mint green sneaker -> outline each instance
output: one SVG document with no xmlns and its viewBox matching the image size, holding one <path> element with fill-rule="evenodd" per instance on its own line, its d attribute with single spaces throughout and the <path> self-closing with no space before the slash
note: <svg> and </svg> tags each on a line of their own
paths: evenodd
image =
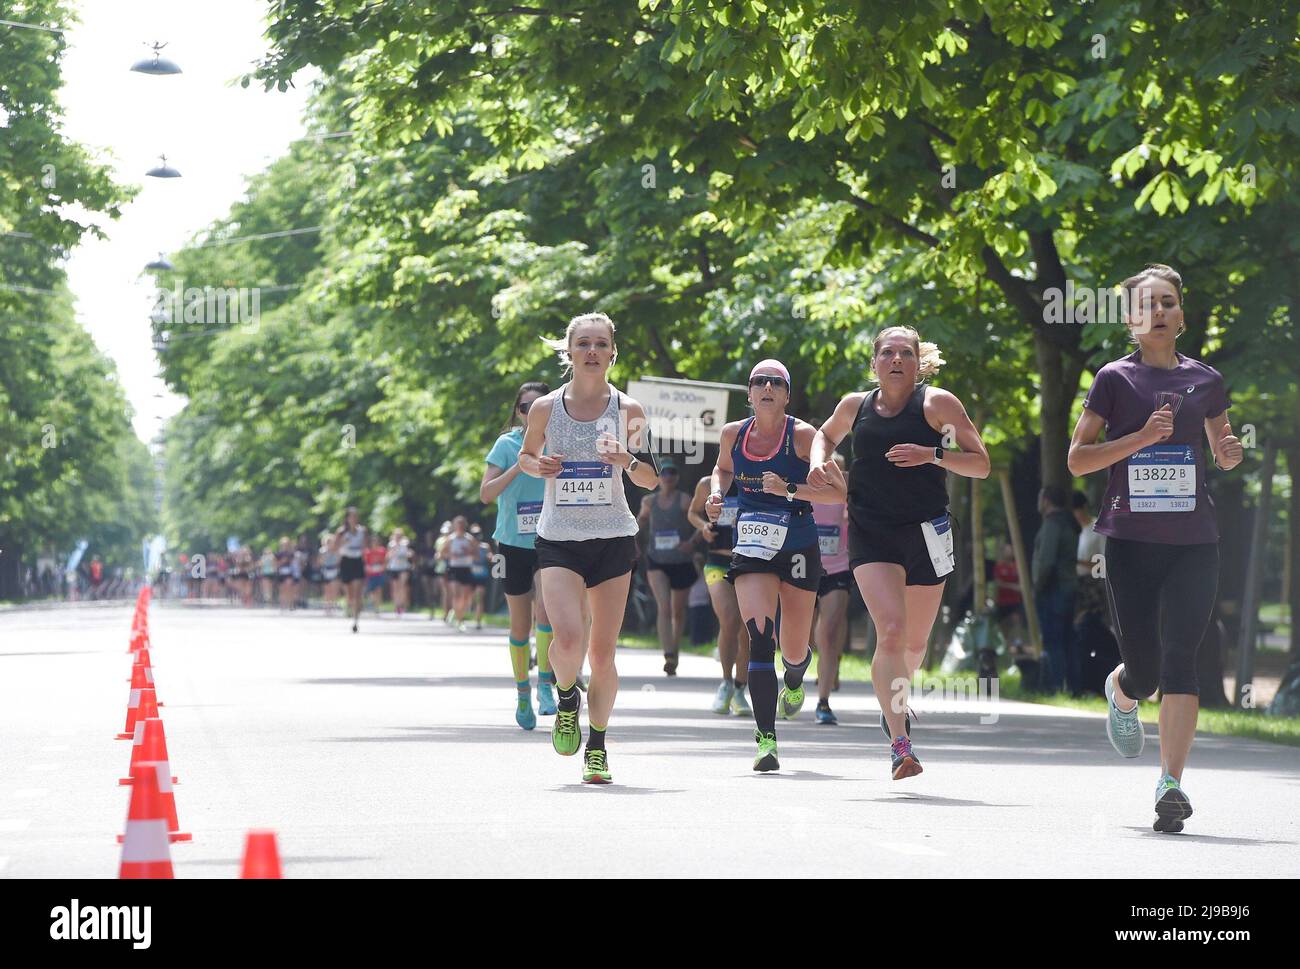
<svg viewBox="0 0 1300 969">
<path fill-rule="evenodd" d="M 1144 746 L 1144 733 L 1136 703 L 1132 710 L 1127 712 L 1120 711 L 1115 705 L 1113 674 L 1106 677 L 1104 690 L 1108 705 L 1107 735 L 1116 752 L 1127 758 L 1135 758 L 1141 754 Z"/>
<path fill-rule="evenodd" d="M 777 745 L 774 733 L 763 733 L 755 729 L 755 739 L 758 745 L 758 752 L 753 765 L 753 769 L 758 772 L 769 772 L 779 770 L 779 765 Z"/>
<path fill-rule="evenodd" d="M 1168 833 L 1177 833 L 1183 830 L 1183 822 L 1192 815 L 1193 811 L 1189 800 L 1181 788 L 1179 780 L 1165 773 L 1160 779 L 1156 788 L 1155 808 L 1157 817 L 1153 825 L 1154 831 Z"/>
<path fill-rule="evenodd" d="M 778 712 L 783 719 L 790 720 L 794 719 L 801 710 L 805 700 L 805 692 L 802 686 L 792 690 L 783 685 L 778 697 Z"/>
<path fill-rule="evenodd" d="M 578 707 L 571 711 L 557 710 L 552 730 L 552 743 L 556 752 L 564 756 L 571 756 L 577 753 L 582 741 L 582 734 L 579 722 L 579 714 L 581 706 L 581 694 L 578 694 Z"/>
<path fill-rule="evenodd" d="M 723 681 L 719 686 L 713 703 L 710 708 L 712 713 L 719 715 L 727 715 L 730 710 L 732 698 L 735 690 L 734 685 L 731 681 Z"/>
<path fill-rule="evenodd" d="M 752 717 L 752 710 L 746 697 L 746 684 L 737 684 L 734 692 L 731 698 L 731 710 L 733 714 L 744 717 Z"/>
<path fill-rule="evenodd" d="M 515 717 L 517 723 L 522 729 L 530 731 L 536 727 L 537 720 L 532 706 L 530 694 L 518 693 Z"/>
</svg>

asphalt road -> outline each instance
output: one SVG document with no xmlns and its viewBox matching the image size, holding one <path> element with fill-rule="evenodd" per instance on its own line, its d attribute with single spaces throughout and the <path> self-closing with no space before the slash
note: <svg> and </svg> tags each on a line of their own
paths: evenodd
<svg viewBox="0 0 1300 969">
<path fill-rule="evenodd" d="M 973 876 L 1297 876 L 1300 866 L 1300 748 L 1200 734 L 1184 784 L 1197 812 L 1180 836 L 1150 830 L 1159 751 L 1152 735 L 1140 759 L 1124 762 L 1108 747 L 1101 716 L 1009 701 L 922 698 L 914 740 L 926 773 L 904 782 L 891 782 L 874 696 L 864 684 L 848 684 L 832 698 L 840 726 L 814 726 L 811 699 L 799 721 L 778 727 L 783 771 L 762 777 L 751 772 L 752 723 L 708 712 L 717 675 L 714 661 L 688 654 L 672 681 L 650 651 L 620 650 L 622 689 L 608 733 L 613 786 L 582 786 L 580 757 L 561 758 L 550 749 L 548 717 L 530 734 L 516 727 L 504 630 L 462 635 L 421 617 L 369 619 L 355 636 L 342 619 L 157 602 L 151 612 L 152 652 L 182 826 L 195 840 L 171 847 L 177 877 L 235 877 L 246 829 L 275 828 L 287 877 L 492 875 Z M 61 876 L 116 877 L 129 794 L 116 780 L 126 772 L 130 743 L 113 738 L 123 728 L 128 691 L 128 606 L 0 612 L 0 877 Z"/>
</svg>

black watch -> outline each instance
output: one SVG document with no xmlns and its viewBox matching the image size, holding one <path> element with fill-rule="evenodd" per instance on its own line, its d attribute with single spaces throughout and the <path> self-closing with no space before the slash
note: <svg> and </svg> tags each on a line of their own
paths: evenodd
<svg viewBox="0 0 1300 969">
<path fill-rule="evenodd" d="M 943 447 L 937 445 L 934 449 L 934 457 L 935 463 L 941 462 L 945 453 Z"/>
<path fill-rule="evenodd" d="M 792 482 L 788 482 L 786 488 L 786 495 L 787 501 L 793 501 L 797 491 L 797 485 Z"/>
</svg>

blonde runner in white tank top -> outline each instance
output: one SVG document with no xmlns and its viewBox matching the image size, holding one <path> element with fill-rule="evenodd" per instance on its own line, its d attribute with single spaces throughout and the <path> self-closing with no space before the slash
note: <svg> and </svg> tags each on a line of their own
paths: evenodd
<svg viewBox="0 0 1300 969">
<path fill-rule="evenodd" d="M 639 530 L 637 521 L 626 503 L 622 467 L 601 463 L 595 442 L 602 433 L 614 434 L 626 448 L 626 426 L 620 419 L 620 393 L 608 383 L 609 401 L 601 415 L 593 421 L 579 421 L 570 416 L 563 398 L 571 384 L 567 382 L 555 393 L 546 429 L 545 446 L 547 453 L 562 456 L 563 468 L 559 477 L 547 479 L 542 511 L 537 526 L 537 536 L 548 541 L 573 541 L 634 536 Z"/>
</svg>

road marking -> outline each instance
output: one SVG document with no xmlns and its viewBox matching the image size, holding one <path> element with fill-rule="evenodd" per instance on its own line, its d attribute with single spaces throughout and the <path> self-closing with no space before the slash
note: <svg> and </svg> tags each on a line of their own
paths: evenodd
<svg viewBox="0 0 1300 969">
<path fill-rule="evenodd" d="M 33 764 L 27 766 L 30 771 L 43 772 L 51 772 L 56 770 L 59 768 L 59 764 L 42 763 L 44 764 Z"/>
<path fill-rule="evenodd" d="M 9 856 L 0 856 L 0 872 L 4 871 L 7 867 L 10 860 Z"/>
<path fill-rule="evenodd" d="M 14 792 L 13 797 L 21 799 L 25 799 L 41 797 L 49 793 L 48 789 L 25 789 Z"/>
<path fill-rule="evenodd" d="M 0 820 L 0 832 L 17 832 L 26 830 L 30 825 L 30 820 L 24 819 L 14 819 L 10 820 Z"/>
<path fill-rule="evenodd" d="M 878 847 L 904 855 L 921 856 L 944 857 L 945 853 L 936 849 L 921 845 L 905 843 L 886 842 L 875 842 Z"/>
<path fill-rule="evenodd" d="M 66 752 L 70 750 L 70 745 L 48 745 L 40 749 L 46 752 Z"/>
</svg>

